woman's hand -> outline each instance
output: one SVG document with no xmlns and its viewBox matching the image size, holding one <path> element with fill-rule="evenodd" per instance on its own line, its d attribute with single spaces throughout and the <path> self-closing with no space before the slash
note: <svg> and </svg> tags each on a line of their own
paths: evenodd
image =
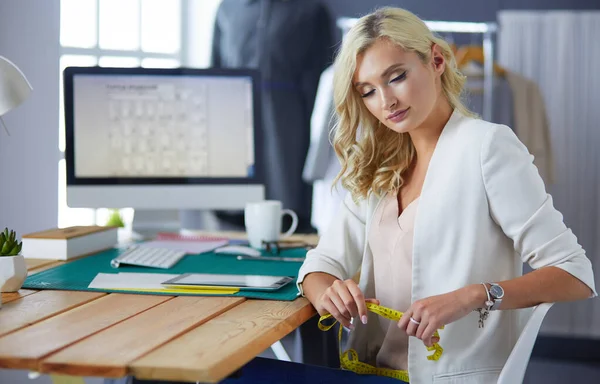
<svg viewBox="0 0 600 384">
<path fill-rule="evenodd" d="M 375 299 L 365 299 L 360 289 L 354 280 L 350 279 L 346 280 L 341 280 L 337 279 L 330 285 L 318 299 L 315 306 L 320 315 L 330 314 L 345 327 L 352 329 L 355 327 L 350 323 L 352 318 L 359 316 L 364 325 L 367 321 L 367 314 L 366 301 L 379 304 L 379 301 Z"/>
<path fill-rule="evenodd" d="M 480 299 L 480 294 L 485 294 L 481 285 L 479 285 L 481 292 L 477 292 L 477 285 L 466 287 L 455 291 L 440 295 L 432 296 L 415 302 L 406 310 L 398 323 L 398 327 L 403 330 L 410 336 L 414 336 L 422 340 L 425 345 L 429 347 L 434 343 L 438 342 L 439 338 L 433 338 L 434 332 L 443 326 L 451 323 L 467 315 L 474 309 L 478 307 L 477 303 Z M 481 304 L 485 301 L 481 299 Z"/>
</svg>

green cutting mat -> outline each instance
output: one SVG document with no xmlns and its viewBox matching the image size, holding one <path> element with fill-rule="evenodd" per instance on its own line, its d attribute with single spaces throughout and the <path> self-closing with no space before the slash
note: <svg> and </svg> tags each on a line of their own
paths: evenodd
<svg viewBox="0 0 600 384">
<path fill-rule="evenodd" d="M 82 258 L 29 276 L 22 288 L 31 289 L 74 290 L 81 291 L 115 292 L 132 293 L 132 291 L 126 291 L 103 289 L 91 289 L 87 287 L 98 273 L 116 273 L 123 272 L 146 273 L 168 273 L 172 274 L 193 273 L 238 274 L 249 274 L 279 276 L 292 276 L 297 277 L 299 269 L 302 263 L 274 261 L 239 260 L 234 256 L 209 253 L 197 255 L 187 255 L 169 270 L 122 265 L 117 269 L 110 267 L 110 261 L 124 251 L 123 249 L 113 249 Z M 240 296 L 250 298 L 291 301 L 298 297 L 299 292 L 295 284 L 291 283 L 274 292 L 242 291 L 228 296 Z M 292 257 L 303 257 L 307 254 L 305 249 L 292 249 L 290 250 L 282 250 L 279 256 Z M 142 294 L 174 295 L 171 293 L 137 292 Z M 192 294 L 180 293 L 181 297 L 186 295 L 195 296 L 199 294 Z"/>
</svg>

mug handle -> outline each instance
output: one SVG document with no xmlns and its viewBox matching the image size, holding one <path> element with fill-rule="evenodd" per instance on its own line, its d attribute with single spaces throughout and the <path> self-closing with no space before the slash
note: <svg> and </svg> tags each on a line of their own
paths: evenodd
<svg viewBox="0 0 600 384">
<path fill-rule="evenodd" d="M 290 227 L 287 232 L 281 234 L 280 238 L 286 238 L 290 236 L 294 233 L 297 228 L 298 224 L 298 218 L 296 213 L 292 210 L 288 209 L 284 209 L 283 211 L 282 209 L 282 217 L 286 214 L 290 215 L 292 218 L 292 223 Z"/>
</svg>

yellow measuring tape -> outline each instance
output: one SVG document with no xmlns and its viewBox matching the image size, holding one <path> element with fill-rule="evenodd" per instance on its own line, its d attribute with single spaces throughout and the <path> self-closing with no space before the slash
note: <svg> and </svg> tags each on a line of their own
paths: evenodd
<svg viewBox="0 0 600 384">
<path fill-rule="evenodd" d="M 342 328 L 340 325 L 338 336 L 339 342 L 340 358 L 341 368 L 350 370 L 358 374 L 369 374 L 389 377 L 407 382 L 409 382 L 408 370 L 397 370 L 386 368 L 379 368 L 359 361 L 357 352 L 352 349 L 342 352 L 341 344 L 342 336 Z M 372 303 L 365 303 L 368 310 L 392 321 L 399 321 L 403 313 L 389 308 Z M 427 360 L 438 361 L 443 352 L 443 348 L 438 343 L 434 343 L 431 347 L 427 347 L 427 351 L 435 351 L 432 355 L 427 356 Z M 327 331 L 333 327 L 337 322 L 337 320 L 327 326 L 323 322 L 328 319 L 332 318 L 331 313 L 320 317 L 318 324 L 319 329 L 323 331 Z M 440 338 L 438 331 L 436 330 L 433 336 Z"/>
</svg>

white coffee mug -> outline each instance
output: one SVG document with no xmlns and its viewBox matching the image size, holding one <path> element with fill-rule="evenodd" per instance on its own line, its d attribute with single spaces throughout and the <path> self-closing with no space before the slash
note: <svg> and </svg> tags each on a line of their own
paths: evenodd
<svg viewBox="0 0 600 384">
<path fill-rule="evenodd" d="M 283 238 L 291 236 L 297 228 L 298 222 L 298 218 L 295 212 L 289 209 L 282 209 L 282 205 L 281 201 L 271 200 L 264 201 L 247 204 L 244 212 L 245 226 L 250 246 L 257 249 L 265 249 L 265 242 L 275 242 Z M 287 232 L 281 234 L 282 228 L 282 218 L 286 213 L 292 217 L 292 222 L 291 226 Z"/>
</svg>

